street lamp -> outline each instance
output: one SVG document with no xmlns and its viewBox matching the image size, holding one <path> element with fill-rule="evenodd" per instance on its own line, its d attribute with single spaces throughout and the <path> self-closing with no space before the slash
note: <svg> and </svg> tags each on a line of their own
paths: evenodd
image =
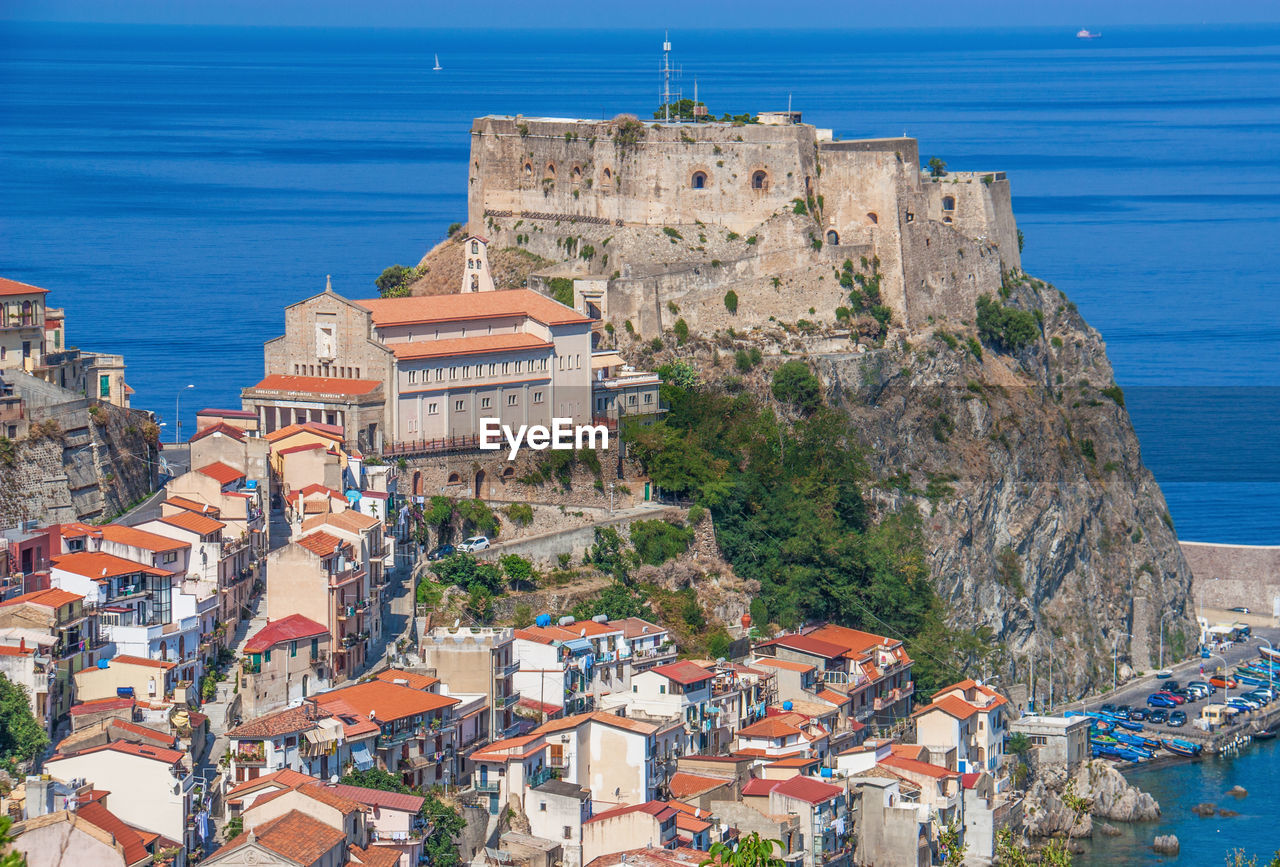
<svg viewBox="0 0 1280 867">
<path fill-rule="evenodd" d="M 1113 687 L 1112 692 L 1114 693 L 1117 687 L 1118 661 L 1118 637 L 1134 637 L 1129 633 L 1120 633 L 1113 638 Z"/>
<path fill-rule="evenodd" d="M 1174 613 L 1171 610 L 1162 614 L 1160 622 L 1160 639 L 1159 662 L 1159 669 L 1164 670 L 1163 660 L 1164 632 L 1164 619 Z"/>
<path fill-rule="evenodd" d="M 1221 660 L 1223 664 L 1222 677 L 1225 692 L 1224 697 L 1224 704 L 1230 697 L 1230 685 L 1231 680 L 1227 671 L 1228 662 L 1223 656 L 1212 654 L 1208 658 Z"/>
<path fill-rule="evenodd" d="M 175 397 L 175 420 L 174 443 L 178 444 L 180 440 L 180 431 L 181 427 L 180 412 L 180 399 L 182 390 L 192 389 L 196 386 L 189 384 L 178 391 Z"/>
</svg>

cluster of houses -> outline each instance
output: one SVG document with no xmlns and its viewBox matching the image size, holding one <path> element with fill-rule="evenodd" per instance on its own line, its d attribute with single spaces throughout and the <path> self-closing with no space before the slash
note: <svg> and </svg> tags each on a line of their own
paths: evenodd
<svg viewBox="0 0 1280 867">
<path fill-rule="evenodd" d="M 669 630 L 646 620 L 539 616 L 527 627 L 436 625 L 419 616 L 406 636 L 386 636 L 396 566 L 404 503 L 424 491 L 401 491 L 382 456 L 472 435 L 481 410 L 516 422 L 657 413 L 657 378 L 627 369 L 612 354 L 592 352 L 596 318 L 527 290 L 493 291 L 481 239 L 473 238 L 463 292 L 456 296 L 349 302 L 328 290 L 286 310 L 286 335 L 266 345 L 267 378 L 243 393 L 243 409 L 202 410 L 189 443 L 190 470 L 166 481 L 163 497 L 135 512 L 132 525 L 63 523 L 5 531 L 5 563 L 22 565 L 0 599 L 0 673 L 26 689 L 33 715 L 51 736 L 51 753 L 0 802 L 29 864 L 175 864 L 411 867 L 424 862 L 432 827 L 423 812 L 424 792 L 441 792 L 459 807 L 467 828 L 456 842 L 463 858 L 477 864 L 546 867 L 697 865 L 712 845 L 754 833 L 782 844 L 781 858 L 790 865 L 932 864 L 944 828 L 963 828 L 971 864 L 990 862 L 997 828 L 1019 822 L 1019 801 L 1011 786 L 1004 740 L 1021 724 L 1044 760 L 1069 765 L 1088 755 L 1079 723 L 1018 716 L 1006 697 L 974 680 L 951 684 L 917 707 L 910 655 L 901 641 L 828 623 L 737 644 L 731 659 L 683 659 Z M 411 794 L 345 784 L 361 771 L 392 780 Z M 2 313 L 25 323 L 25 301 L 9 301 Z"/>
</svg>

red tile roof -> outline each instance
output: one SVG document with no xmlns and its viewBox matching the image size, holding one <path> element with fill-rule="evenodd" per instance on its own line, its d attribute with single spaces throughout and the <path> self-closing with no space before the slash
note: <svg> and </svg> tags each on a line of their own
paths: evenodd
<svg viewBox="0 0 1280 867">
<path fill-rule="evenodd" d="M 285 375 L 268 375 L 251 389 L 255 390 L 291 392 L 309 394 L 321 394 L 339 396 L 355 396 L 369 394 L 379 389 L 383 383 L 376 380 L 346 379 Z"/>
<path fill-rule="evenodd" d="M 497 741 L 483 747 L 472 754 L 470 758 L 473 762 L 484 761 L 504 762 L 514 758 L 523 758 L 536 753 L 546 748 L 546 742 L 541 734 L 531 734 Z"/>
<path fill-rule="evenodd" d="M 687 814 L 682 811 L 678 811 L 676 815 L 676 824 L 678 829 L 695 833 L 700 833 L 706 831 L 711 828 L 711 823 Z"/>
<path fill-rule="evenodd" d="M 140 573 L 158 576 L 167 575 L 171 573 L 108 554 L 97 552 L 79 552 L 52 557 L 53 568 L 73 573 L 101 581 L 107 578 Z"/>
<path fill-rule="evenodd" d="M 554 345 L 532 334 L 524 333 L 509 334 L 499 334 L 388 344 L 398 359 L 408 360 L 437 357 L 448 357 L 521 350 L 551 350 Z"/>
<path fill-rule="evenodd" d="M 169 496 L 164 503 L 204 515 L 212 517 L 216 519 L 220 513 L 220 509 L 214 506 L 203 503 L 181 496 Z"/>
<path fill-rule="evenodd" d="M 688 685 L 708 680 L 714 677 L 714 673 L 691 662 L 684 660 L 655 667 L 649 670 L 677 683 Z"/>
<path fill-rule="evenodd" d="M 811 804 L 818 804 L 845 793 L 844 788 L 809 777 L 797 775 L 783 782 L 773 790 L 779 794 L 805 801 Z"/>
<path fill-rule="evenodd" d="M 440 679 L 412 672 L 396 669 L 387 669 L 380 672 L 375 676 L 377 680 L 395 684 L 399 681 L 403 681 L 400 685 L 423 691 L 429 691 L 440 683 Z"/>
<path fill-rule="evenodd" d="M 665 820 L 675 815 L 677 811 L 662 801 L 648 801 L 640 804 L 623 806 L 615 808 L 596 814 L 582 823 L 584 825 L 633 813 L 642 812 L 652 816 L 660 822 Z"/>
<path fill-rule="evenodd" d="M 246 652 L 259 653 L 282 642 L 303 639 L 328 634 L 329 628 L 299 614 L 292 614 L 268 623 L 264 627 L 247 640 L 244 648 Z"/>
<path fill-rule="evenodd" d="M 137 744 L 123 740 L 116 740 L 107 744 L 83 750 L 75 754 L 77 757 L 85 755 L 107 751 L 129 755 L 162 763 L 171 766 L 180 764 L 185 756 L 185 752 L 154 746 Z M 51 762 L 55 762 L 68 756 L 56 755 L 47 760 Z"/>
<path fill-rule="evenodd" d="M 197 417 L 203 416 L 229 418 L 246 419 L 256 420 L 257 416 L 255 412 L 244 410 L 208 408 L 197 411 Z"/>
<path fill-rule="evenodd" d="M 48 290 L 7 278 L 0 277 L 0 296 L 6 296 L 39 293 L 47 294 Z"/>
<path fill-rule="evenodd" d="M 761 657 L 752 661 L 750 665 L 777 668 L 785 670 L 801 672 L 802 673 L 816 670 L 815 665 L 768 657 Z"/>
<path fill-rule="evenodd" d="M 828 659 L 839 659 L 845 655 L 846 649 L 840 645 L 814 638 L 807 635 L 791 634 L 781 636 L 762 643 L 758 646 L 780 646 Z"/>
<path fill-rule="evenodd" d="M 396 867 L 400 862 L 401 850 L 388 846 L 382 846 L 372 845 L 367 848 L 362 849 L 352 844 L 347 848 L 352 860 L 348 863 L 361 865 L 365 867 Z"/>
<path fill-rule="evenodd" d="M 514 289 L 488 292 L 433 296 L 416 296 L 387 299 L 363 299 L 353 302 L 371 311 L 373 323 L 377 327 L 504 317 L 528 317 L 548 325 L 580 323 L 589 323 L 593 321 L 573 309 L 529 289 Z"/>
<path fill-rule="evenodd" d="M 167 671 L 176 668 L 177 664 L 174 662 L 130 655 L 116 655 L 110 659 L 110 663 L 122 663 L 150 667 L 159 668 Z"/>
<path fill-rule="evenodd" d="M 951 771 L 943 767 L 921 761 L 893 755 L 880 760 L 879 764 L 892 770 L 909 772 L 937 779 L 942 779 L 959 776 L 957 772 Z"/>
<path fill-rule="evenodd" d="M 912 716 L 918 716 L 935 711 L 941 711 L 957 719 L 964 720 L 972 717 L 980 710 L 968 702 L 952 695 L 948 695 L 914 712 Z"/>
<path fill-rule="evenodd" d="M 124 849 L 125 865 L 132 865 L 147 859 L 150 855 L 139 833 L 108 810 L 98 801 L 94 800 L 79 806 L 76 812 L 78 816 L 110 834 Z"/>
<path fill-rule="evenodd" d="M 69 710 L 70 715 L 77 716 L 92 713 L 106 712 L 127 709 L 131 711 L 135 704 L 135 700 L 131 698 L 105 698 L 75 704 Z"/>
<path fill-rule="evenodd" d="M 172 749 L 176 742 L 176 736 L 157 731 L 124 719 L 115 718 L 109 721 L 110 728 L 118 730 L 122 733 L 122 738 L 135 737 L 140 737 Z"/>
<path fill-rule="evenodd" d="M 345 843 L 345 833 L 296 810 L 292 810 L 284 815 L 254 827 L 252 841 L 248 832 L 242 833 L 215 852 L 212 858 L 227 854 L 243 846 L 253 842 L 294 862 L 305 867 L 311 867 L 332 849 Z"/>
<path fill-rule="evenodd" d="M 817 764 L 819 760 L 815 758 L 793 757 L 789 757 L 771 762 L 766 766 L 773 768 L 802 768 Z"/>
<path fill-rule="evenodd" d="M 311 421 L 299 423 L 293 423 L 265 435 L 268 442 L 273 443 L 301 432 L 311 433 L 331 440 L 341 444 L 344 440 L 344 430 L 343 426 L 331 425 Z"/>
<path fill-rule="evenodd" d="M 228 798 L 238 798 L 257 789 L 270 785 L 280 788 L 291 788 L 313 782 L 320 782 L 317 778 L 286 768 L 238 784 L 226 793 Z"/>
<path fill-rule="evenodd" d="M 423 796 L 386 791 L 342 784 L 333 784 L 325 783 L 324 785 L 336 793 L 352 801 L 371 806 L 416 814 L 419 812 L 425 800 Z"/>
<path fill-rule="evenodd" d="M 22 594 L 16 597 L 0 602 L 0 608 L 20 604 L 33 604 L 55 609 L 72 602 L 85 599 L 82 595 L 77 594 L 58 588 L 51 588 Z"/>
<path fill-rule="evenodd" d="M 324 706 L 335 700 L 344 701 L 360 714 L 382 723 L 416 715 L 432 713 L 459 704 L 460 699 L 434 694 L 375 680 L 330 691 L 317 696 L 317 701 Z"/>
<path fill-rule="evenodd" d="M 308 731 L 317 726 L 321 720 L 329 718 L 333 715 L 326 709 L 317 707 L 308 701 L 296 707 L 287 708 L 251 719 L 227 732 L 227 738 L 239 740 L 254 740 Z"/>
<path fill-rule="evenodd" d="M 213 479 L 224 486 L 246 477 L 244 473 L 222 462 L 218 461 L 197 469 L 196 471 Z"/>
<path fill-rule="evenodd" d="M 694 797 L 725 785 L 732 781 L 720 778 L 708 777 L 682 772 L 675 772 L 668 781 L 668 787 L 672 796 L 678 798 Z"/>
<path fill-rule="evenodd" d="M 317 531 L 298 540 L 298 544 L 307 550 L 321 557 L 332 555 L 345 543 L 341 539 L 323 531 Z"/>
<path fill-rule="evenodd" d="M 33 656 L 38 647 L 34 644 L 30 646 L 24 646 L 0 645 L 0 656 L 18 657 L 21 656 Z"/>
<path fill-rule="evenodd" d="M 243 429 L 228 424 L 224 422 L 216 422 L 205 427 L 196 432 L 190 439 L 189 442 L 195 442 L 205 438 L 214 434 L 219 434 L 228 436 L 240 442 L 246 441 L 246 435 Z"/>
<path fill-rule="evenodd" d="M 326 451 L 326 446 L 321 443 L 307 443 L 279 450 L 278 454 L 283 456 L 312 451 Z"/>
<path fill-rule="evenodd" d="M 768 716 L 750 725 L 742 728 L 737 733 L 739 737 L 772 739 L 801 734 L 802 730 L 798 727 L 777 717 Z"/>
<path fill-rule="evenodd" d="M 215 533 L 226 528 L 226 524 L 208 516 L 192 511 L 184 511 L 158 519 L 163 523 L 204 536 Z"/>
<path fill-rule="evenodd" d="M 781 784 L 781 780 L 758 778 L 754 778 L 746 783 L 742 790 L 742 796 L 767 796 L 775 788 Z"/>
<path fill-rule="evenodd" d="M 169 552 L 188 548 L 190 543 L 170 538 L 159 534 L 125 526 L 112 524 L 101 527 L 100 532 L 103 540 L 156 553 Z"/>
<path fill-rule="evenodd" d="M 254 809 L 271 802 L 291 792 L 296 792 L 333 808 L 344 815 L 349 815 L 366 809 L 363 805 L 336 792 L 328 785 L 321 781 L 313 781 L 290 788 L 269 793 L 255 799 L 250 809 Z"/>
<path fill-rule="evenodd" d="M 832 704 L 841 705 L 851 700 L 849 696 L 830 689 L 823 689 L 817 693 L 817 697 Z"/>
</svg>

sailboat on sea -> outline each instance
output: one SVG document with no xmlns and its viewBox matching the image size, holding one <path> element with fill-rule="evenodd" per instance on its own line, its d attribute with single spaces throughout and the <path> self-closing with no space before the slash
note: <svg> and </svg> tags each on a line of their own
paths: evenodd
<svg viewBox="0 0 1280 867">
<path fill-rule="evenodd" d="M 440 63 L 439 59 L 438 54 L 434 54 L 434 62 L 433 71 L 441 71 L 443 68 Z"/>
</svg>

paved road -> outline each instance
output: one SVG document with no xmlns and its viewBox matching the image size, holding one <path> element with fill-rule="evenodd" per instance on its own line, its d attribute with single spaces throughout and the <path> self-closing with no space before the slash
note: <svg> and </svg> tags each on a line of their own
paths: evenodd
<svg viewBox="0 0 1280 867">
<path fill-rule="evenodd" d="M 1146 700 L 1161 682 L 1152 674 L 1123 683 L 1116 691 L 1064 705 L 1059 705 L 1057 711 L 1080 709 L 1096 710 L 1101 704 L 1110 703 L 1118 705 L 1127 704 L 1135 708 L 1147 708 Z M 1255 638 L 1246 643 L 1236 645 L 1217 656 L 1226 659 L 1226 671 L 1233 672 L 1236 665 L 1244 661 L 1257 658 L 1258 648 L 1265 645 L 1256 638 L 1261 637 L 1280 647 L 1280 628 L 1264 627 L 1253 630 Z M 1224 666 L 1222 658 L 1202 659 L 1197 658 L 1172 666 L 1173 678 L 1184 685 L 1191 680 L 1205 680 Z M 1196 718 L 1205 704 L 1222 702 L 1228 695 L 1228 691 L 1220 689 L 1208 699 L 1197 702 L 1190 701 L 1179 707 L 1188 715 L 1188 725 L 1182 729 L 1147 724 L 1148 729 L 1157 733 L 1176 734 L 1190 729 L 1190 720 Z M 1229 694 L 1237 694 L 1243 690 L 1231 690 Z M 1201 662 L 1204 672 L 1201 676 Z"/>
</svg>

